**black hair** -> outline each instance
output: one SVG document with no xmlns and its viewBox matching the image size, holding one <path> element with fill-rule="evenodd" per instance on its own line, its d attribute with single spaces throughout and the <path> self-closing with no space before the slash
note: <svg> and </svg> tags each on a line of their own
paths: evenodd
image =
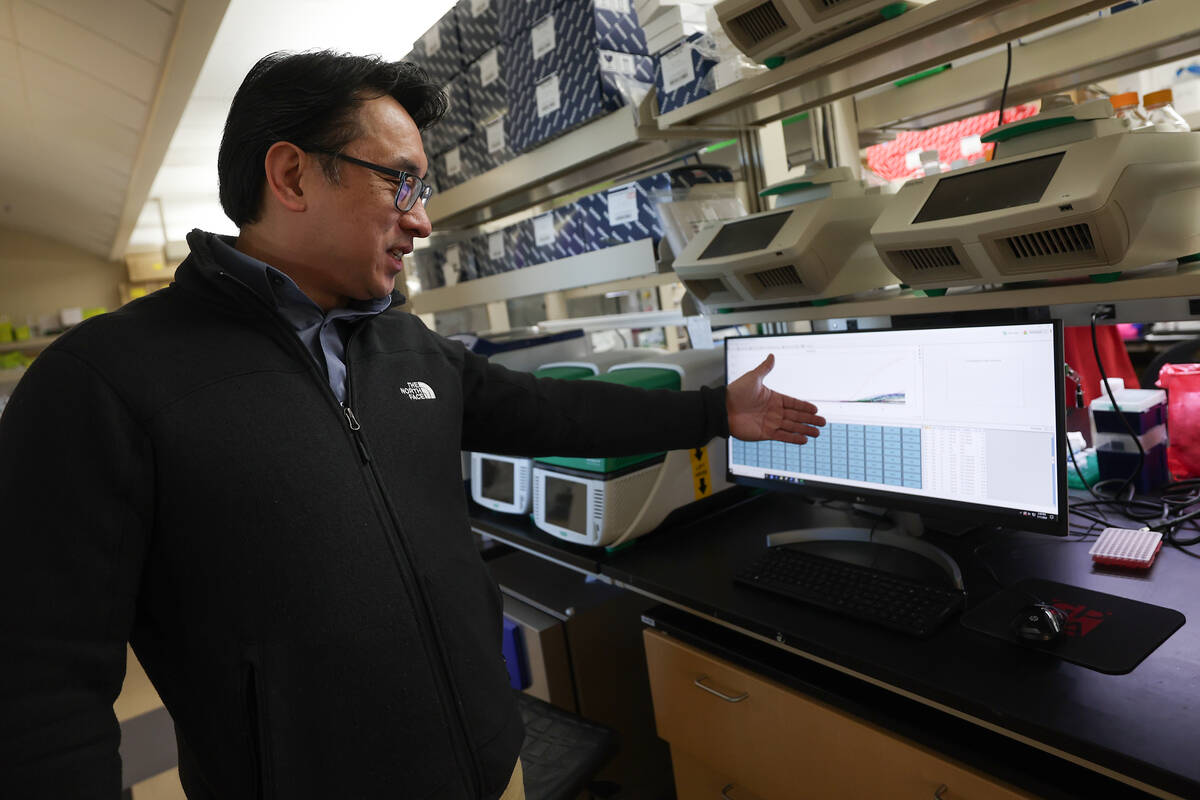
<svg viewBox="0 0 1200 800">
<path fill-rule="evenodd" d="M 276 142 L 286 141 L 310 151 L 338 152 L 361 134 L 356 112 L 364 101 L 390 95 L 409 113 L 421 131 L 436 122 L 447 112 L 447 96 L 422 68 L 410 62 L 387 62 L 376 56 L 363 57 L 329 51 L 295 53 L 275 52 L 259 60 L 246 76 L 233 99 L 218 154 L 219 199 L 226 214 L 238 227 L 255 222 L 260 215 L 266 151 Z M 321 158 L 324 171 L 331 181 L 338 181 L 336 160 L 328 156 Z"/>
</svg>

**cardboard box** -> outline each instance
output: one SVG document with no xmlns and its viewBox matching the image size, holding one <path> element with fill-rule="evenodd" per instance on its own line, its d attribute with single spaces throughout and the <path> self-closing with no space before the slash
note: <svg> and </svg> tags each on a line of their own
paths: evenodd
<svg viewBox="0 0 1200 800">
<path fill-rule="evenodd" d="M 665 172 L 613 188 L 580 199 L 577 204 L 581 212 L 576 226 L 585 243 L 586 251 L 601 249 L 617 244 L 649 238 L 657 242 L 663 234 L 653 195 L 657 192 L 664 192 L 670 189 L 670 179 Z"/>
<path fill-rule="evenodd" d="M 713 52 L 715 45 L 705 34 L 696 33 L 658 55 L 658 66 L 655 79 L 660 114 L 667 113 L 711 94 L 715 89 L 715 75 L 710 76 L 720 60 L 705 54 Z"/>
<path fill-rule="evenodd" d="M 461 241 L 442 247 L 432 248 L 434 270 L 441 274 L 444 286 L 451 286 L 477 278 L 478 274 L 473 249 L 469 241 Z"/>
<path fill-rule="evenodd" d="M 454 7 L 458 30 L 460 53 L 464 65 L 476 60 L 486 51 L 492 48 L 500 40 L 498 0 L 462 0 Z"/>
<path fill-rule="evenodd" d="M 651 57 L 583 46 L 578 38 L 572 40 L 554 35 L 555 46 L 548 50 L 543 44 L 536 52 L 530 43 L 513 45 L 504 52 L 505 59 L 504 70 L 508 80 L 509 113 L 510 117 L 508 132 L 513 150 L 520 153 L 595 118 L 625 105 L 621 83 L 632 83 L 647 86 L 653 82 L 654 61 Z M 551 23 L 561 18 L 549 16 L 540 23 L 548 32 Z"/>
<path fill-rule="evenodd" d="M 482 128 L 477 132 L 478 142 L 478 153 L 480 161 L 480 173 L 493 169 L 517 156 L 509 141 L 509 114 L 501 113 L 483 124 Z"/>
<path fill-rule="evenodd" d="M 506 62 L 503 52 L 509 45 L 499 44 L 487 51 L 465 68 L 464 76 L 468 89 L 470 102 L 469 117 L 476 129 L 480 128 L 485 122 L 508 110 L 508 91 L 503 66 Z"/>
<path fill-rule="evenodd" d="M 423 67 L 439 85 L 445 84 L 461 71 L 462 64 L 456 11 L 452 7 L 439 21 L 417 39 L 410 54 L 406 59 L 413 61 Z"/>
<path fill-rule="evenodd" d="M 529 29 L 533 23 L 551 11 L 558 4 L 557 0 L 495 0 L 497 7 L 499 41 L 514 41 L 520 33 Z M 572 0 L 577 3 L 581 0 Z"/>
<path fill-rule="evenodd" d="M 486 170 L 482 155 L 483 149 L 482 134 L 475 134 L 451 148 L 444 153 L 434 157 L 434 164 L 439 177 L 438 190 L 444 191 L 470 180 Z"/>
<path fill-rule="evenodd" d="M 448 103 L 447 111 L 443 118 L 422 133 L 426 153 L 435 155 L 443 153 L 468 137 L 474 129 L 470 108 L 471 104 L 469 82 L 466 76 L 459 74 L 444 85 L 443 90 L 447 93 Z"/>
</svg>

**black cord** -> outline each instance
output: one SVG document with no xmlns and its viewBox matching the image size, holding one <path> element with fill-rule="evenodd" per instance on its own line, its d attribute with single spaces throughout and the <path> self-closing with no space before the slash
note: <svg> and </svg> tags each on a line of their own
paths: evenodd
<svg viewBox="0 0 1200 800">
<path fill-rule="evenodd" d="M 998 119 L 997 126 L 1003 125 L 1003 112 L 1005 104 L 1011 75 L 1012 59 L 1012 43 L 1010 41 L 1006 43 L 1006 68 L 999 108 L 998 111 Z"/>
</svg>

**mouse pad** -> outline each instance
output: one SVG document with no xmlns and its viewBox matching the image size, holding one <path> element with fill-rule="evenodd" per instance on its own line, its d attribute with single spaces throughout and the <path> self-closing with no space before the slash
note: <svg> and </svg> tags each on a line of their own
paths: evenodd
<svg viewBox="0 0 1200 800">
<path fill-rule="evenodd" d="M 961 624 L 970 629 L 1057 656 L 1067 661 L 1108 674 L 1127 674 L 1185 623 L 1185 616 L 1178 611 L 1104 593 L 1042 579 L 1026 579 L 997 593 L 961 616 Z M 1056 606 L 1067 614 L 1066 635 L 1053 642 L 1032 642 L 1019 639 L 1012 624 L 1022 608 L 1039 601 Z"/>
</svg>

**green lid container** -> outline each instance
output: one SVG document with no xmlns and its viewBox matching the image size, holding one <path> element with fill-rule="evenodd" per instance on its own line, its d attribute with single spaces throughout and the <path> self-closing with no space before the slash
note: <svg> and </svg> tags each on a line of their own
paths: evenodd
<svg viewBox="0 0 1200 800">
<path fill-rule="evenodd" d="M 595 376 L 595 374 L 591 369 L 580 366 L 556 366 L 535 370 L 532 374 L 538 378 L 544 378 L 568 380 L 576 380 Z"/>
<path fill-rule="evenodd" d="M 597 381 L 647 389 L 666 389 L 678 391 L 681 389 L 681 374 L 674 370 L 655 367 L 631 367 L 585 378 L 584 381 Z M 629 456 L 607 457 L 543 457 L 535 459 L 538 463 L 602 474 L 615 472 L 637 464 L 655 459 L 663 455 L 663 451 Z"/>
</svg>

